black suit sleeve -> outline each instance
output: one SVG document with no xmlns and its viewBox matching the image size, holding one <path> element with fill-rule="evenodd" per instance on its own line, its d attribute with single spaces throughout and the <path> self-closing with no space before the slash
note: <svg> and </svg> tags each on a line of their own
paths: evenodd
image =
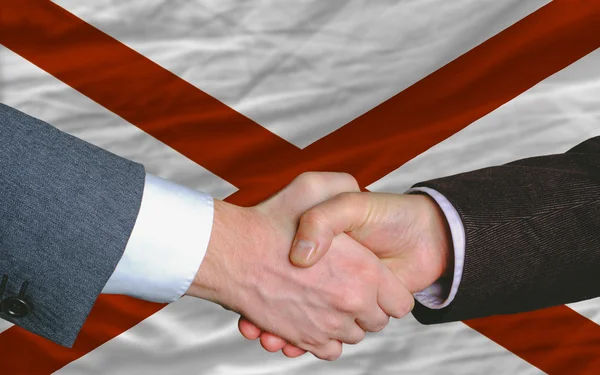
<svg viewBox="0 0 600 375">
<path fill-rule="evenodd" d="M 600 137 L 594 137 L 563 154 L 536 157 L 520 160 L 507 164 L 425 182 L 416 185 L 435 189 L 446 197 L 457 210 L 463 223 L 466 237 L 465 262 L 459 290 L 452 303 L 444 309 L 432 310 L 418 303 L 413 312 L 418 321 L 427 324 L 463 320 L 499 314 L 515 313 L 584 300 L 600 296 Z"/>
</svg>

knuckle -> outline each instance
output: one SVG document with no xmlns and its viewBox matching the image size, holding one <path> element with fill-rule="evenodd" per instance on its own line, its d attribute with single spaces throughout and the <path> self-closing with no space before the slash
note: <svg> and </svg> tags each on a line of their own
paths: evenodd
<svg viewBox="0 0 600 375">
<path fill-rule="evenodd" d="M 314 355 L 323 360 L 330 361 L 334 361 L 340 357 L 342 352 L 341 347 L 340 348 L 330 349 L 328 348 L 324 350 L 315 352 Z"/>
<path fill-rule="evenodd" d="M 385 328 L 388 325 L 389 321 L 389 316 L 385 316 L 387 317 L 383 318 L 376 322 L 374 326 L 373 327 L 373 332 L 379 332 Z"/>
<path fill-rule="evenodd" d="M 323 347 L 328 341 L 328 339 L 323 335 L 313 335 L 306 333 L 300 337 L 300 346 L 304 348 L 314 348 Z"/>
<path fill-rule="evenodd" d="M 343 192 L 337 195 L 336 198 L 342 207 L 343 206 L 347 210 L 347 214 L 357 218 L 361 218 L 360 222 L 353 223 L 353 225 L 347 230 L 350 231 L 360 229 L 365 223 L 369 221 L 372 214 L 372 208 L 368 194 L 358 191 L 356 192 Z"/>
<path fill-rule="evenodd" d="M 313 178 L 318 173 L 314 172 L 304 172 L 300 174 L 294 179 L 297 181 L 303 183 Z"/>
<path fill-rule="evenodd" d="M 320 227 L 325 226 L 327 221 L 327 216 L 320 208 L 316 207 L 307 211 L 302 215 L 300 220 L 302 225 L 308 225 L 312 227 Z"/>
<path fill-rule="evenodd" d="M 345 173 L 346 177 L 346 178 L 348 181 L 349 187 L 355 190 L 360 191 L 360 187 L 358 182 L 354 176 L 348 173 Z"/>
<path fill-rule="evenodd" d="M 360 188 L 358 183 L 356 179 L 351 174 L 344 172 L 339 172 L 337 173 L 336 173 L 338 178 L 343 182 L 344 189 L 348 190 L 349 191 L 360 191 Z"/>
<path fill-rule="evenodd" d="M 305 172 L 296 177 L 297 183 L 301 185 L 303 190 L 306 197 L 311 198 L 315 198 L 321 195 L 322 185 L 322 176 L 317 172 Z"/>
<path fill-rule="evenodd" d="M 353 336 L 348 339 L 347 343 L 350 344 L 357 344 L 361 342 L 365 337 L 366 336 L 366 332 L 361 330 L 357 330 L 357 331 Z"/>
<path fill-rule="evenodd" d="M 347 203 L 350 204 L 359 202 L 361 199 L 361 194 L 356 192 L 342 192 L 337 195 L 338 199 Z"/>
<path fill-rule="evenodd" d="M 381 266 L 377 263 L 380 261 L 377 258 L 373 259 L 368 259 L 351 263 L 352 273 L 358 276 L 352 283 L 352 293 L 355 295 L 365 296 L 373 292 L 374 288 L 379 285 L 381 277 Z"/>
<path fill-rule="evenodd" d="M 360 192 L 343 192 L 338 195 L 340 199 L 344 201 L 347 206 L 351 206 L 355 209 L 362 208 L 366 207 L 366 204 L 368 200 L 368 195 L 359 191 Z"/>
<path fill-rule="evenodd" d="M 341 356 L 342 352 L 341 346 L 338 348 L 337 348 L 330 353 L 327 359 L 329 361 L 334 361 L 338 359 Z"/>
<path fill-rule="evenodd" d="M 295 177 L 295 183 L 299 184 L 307 197 L 314 199 L 324 198 L 327 196 L 333 196 L 344 191 L 354 192 L 354 194 L 359 194 L 360 190 L 359 184 L 351 174 L 342 172 L 305 172 Z"/>
<path fill-rule="evenodd" d="M 354 313 L 362 311 L 365 305 L 364 300 L 360 293 L 349 293 L 343 298 L 342 303 L 342 309 L 347 312 Z"/>
<path fill-rule="evenodd" d="M 329 332 L 338 332 L 342 330 L 343 328 L 343 323 L 339 317 L 332 315 L 328 316 L 324 318 L 324 323 L 325 329 Z"/>
</svg>

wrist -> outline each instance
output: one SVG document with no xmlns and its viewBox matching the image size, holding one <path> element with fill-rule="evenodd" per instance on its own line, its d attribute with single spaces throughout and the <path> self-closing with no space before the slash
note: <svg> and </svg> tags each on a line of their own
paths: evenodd
<svg viewBox="0 0 600 375">
<path fill-rule="evenodd" d="M 231 295 L 235 288 L 237 277 L 240 272 L 238 258 L 249 245 L 249 240 L 253 234 L 256 220 L 255 216 L 250 209 L 237 206 L 215 199 L 213 226 L 206 254 L 186 294 L 195 297 L 215 302 L 229 308 L 235 308 L 229 304 L 233 303 Z"/>
<path fill-rule="evenodd" d="M 434 199 L 428 195 L 421 195 L 426 199 L 424 199 L 428 214 L 428 226 L 430 235 L 439 260 L 440 267 L 436 273 L 436 280 L 442 277 L 450 276 L 453 271 L 454 258 L 451 232 L 449 224 L 443 211 Z"/>
</svg>

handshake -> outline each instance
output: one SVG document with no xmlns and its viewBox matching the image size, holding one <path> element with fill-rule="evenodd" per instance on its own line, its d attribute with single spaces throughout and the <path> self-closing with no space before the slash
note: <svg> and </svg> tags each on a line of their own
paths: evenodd
<svg viewBox="0 0 600 375">
<path fill-rule="evenodd" d="M 413 293 L 426 289 L 452 269 L 452 251 L 450 231 L 443 213 L 434 201 L 426 195 L 363 193 L 352 176 L 342 173 L 306 173 L 299 176 L 283 190 L 257 206 L 245 208 L 215 200 L 215 215 L 210 243 L 200 269 L 186 294 L 212 301 L 240 314 L 239 330 L 247 339 L 259 339 L 267 351 L 281 351 L 289 357 L 296 357 L 308 351 L 321 359 L 334 360 L 341 355 L 343 343 L 356 344 L 364 338 L 366 332 L 381 331 L 387 324 L 390 317 L 400 318 L 409 313 L 414 305 Z"/>
</svg>

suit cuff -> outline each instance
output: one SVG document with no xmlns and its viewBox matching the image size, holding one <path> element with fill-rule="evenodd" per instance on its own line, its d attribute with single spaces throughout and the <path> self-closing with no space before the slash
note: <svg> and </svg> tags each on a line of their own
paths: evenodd
<svg viewBox="0 0 600 375">
<path fill-rule="evenodd" d="M 407 193 L 418 192 L 424 193 L 430 196 L 436 202 L 443 212 L 446 218 L 450 228 L 452 238 L 454 257 L 454 270 L 452 278 L 442 278 L 438 280 L 433 284 L 422 291 L 418 292 L 414 294 L 415 299 L 423 305 L 431 309 L 441 309 L 449 305 L 454 299 L 458 291 L 461 280 L 464 267 L 465 249 L 465 232 L 463 224 L 457 211 L 447 198 L 435 190 L 427 187 L 413 187 L 407 191 Z"/>
<path fill-rule="evenodd" d="M 213 222 L 213 200 L 210 195 L 196 191 L 146 173 L 146 180 L 139 214 L 123 255 L 112 275 L 102 292 L 108 294 L 121 294 L 156 302 L 172 302 L 178 299 L 187 291 L 199 268 L 207 249 Z"/>
</svg>

